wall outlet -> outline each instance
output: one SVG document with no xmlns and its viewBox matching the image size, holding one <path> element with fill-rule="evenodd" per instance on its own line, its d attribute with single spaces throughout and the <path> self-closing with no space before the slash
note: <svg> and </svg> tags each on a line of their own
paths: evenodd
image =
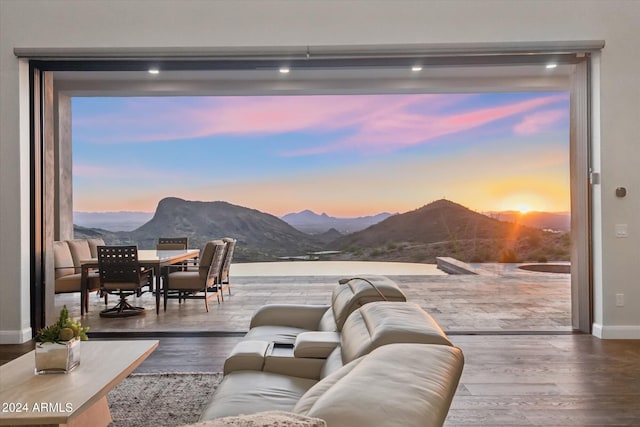
<svg viewBox="0 0 640 427">
<path fill-rule="evenodd" d="M 619 307 L 623 307 L 624 305 L 624 295 L 623 293 L 620 293 L 616 294 L 616 306 Z"/>
<path fill-rule="evenodd" d="M 618 238 L 627 238 L 628 236 L 628 225 L 626 224 L 616 224 L 615 227 L 615 236 Z"/>
</svg>

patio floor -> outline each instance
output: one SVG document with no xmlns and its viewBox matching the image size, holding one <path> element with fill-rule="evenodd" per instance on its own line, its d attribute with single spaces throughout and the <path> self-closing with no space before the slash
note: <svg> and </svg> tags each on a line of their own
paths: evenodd
<svg viewBox="0 0 640 427">
<path fill-rule="evenodd" d="M 253 264 L 233 264 L 232 269 L 232 296 L 225 295 L 224 303 L 218 304 L 213 300 L 208 314 L 202 300 L 189 300 L 182 304 L 170 299 L 167 311 L 155 315 L 155 298 L 149 292 L 138 298 L 129 298 L 132 304 L 145 306 L 147 312 L 144 316 L 116 319 L 99 318 L 98 312 L 104 308 L 104 302 L 91 294 L 89 313 L 82 318 L 83 324 L 90 326 L 92 332 L 142 332 L 146 333 L 165 332 L 246 332 L 250 317 L 257 307 L 271 303 L 329 304 L 331 292 L 339 278 L 364 274 L 384 274 L 397 282 L 409 300 L 417 303 L 433 316 L 447 333 L 547 332 L 554 333 L 571 331 L 571 297 L 570 274 L 540 273 L 521 270 L 512 265 L 486 265 L 487 275 L 448 275 L 436 269 L 434 265 L 391 263 L 312 262 L 279 262 L 264 266 Z M 66 304 L 72 317 L 80 318 L 79 294 L 61 294 L 56 296 L 56 307 Z M 115 296 L 110 296 L 109 306 L 115 304 Z"/>
</svg>

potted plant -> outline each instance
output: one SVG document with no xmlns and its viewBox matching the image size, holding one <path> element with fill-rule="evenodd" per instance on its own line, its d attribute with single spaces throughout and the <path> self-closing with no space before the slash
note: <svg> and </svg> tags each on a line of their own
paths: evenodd
<svg viewBox="0 0 640 427">
<path fill-rule="evenodd" d="M 36 342 L 35 354 L 36 374 L 63 373 L 68 373 L 80 364 L 80 341 L 88 339 L 87 335 L 88 327 L 83 327 L 80 322 L 72 320 L 69 316 L 68 310 L 65 304 L 61 310 L 60 315 L 56 323 L 39 330 L 35 338 Z"/>
</svg>

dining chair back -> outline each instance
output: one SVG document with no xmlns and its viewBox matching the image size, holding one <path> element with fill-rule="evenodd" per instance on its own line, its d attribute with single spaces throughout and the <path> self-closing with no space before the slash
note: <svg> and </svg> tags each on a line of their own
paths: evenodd
<svg viewBox="0 0 640 427">
<path fill-rule="evenodd" d="M 156 250 L 179 250 L 188 249 L 188 243 L 189 237 L 160 237 L 156 246 Z"/>
<path fill-rule="evenodd" d="M 231 294 L 230 269 L 231 261 L 234 253 L 237 242 L 237 240 L 232 238 L 226 238 L 222 239 L 225 243 L 225 250 L 223 262 L 221 268 L 220 274 L 220 278 L 221 294 L 224 302 L 224 295 L 223 291 L 227 289 L 230 296 Z"/>
<path fill-rule="evenodd" d="M 121 299 L 116 306 L 100 311 L 100 317 L 125 317 L 143 314 L 145 310 L 143 307 L 135 307 L 128 303 L 126 297 L 133 295 L 140 296 L 145 285 L 150 287 L 154 272 L 150 269 L 143 270 L 138 261 L 138 250 L 136 246 L 97 246 L 100 285 L 103 292 L 118 294 Z"/>
</svg>

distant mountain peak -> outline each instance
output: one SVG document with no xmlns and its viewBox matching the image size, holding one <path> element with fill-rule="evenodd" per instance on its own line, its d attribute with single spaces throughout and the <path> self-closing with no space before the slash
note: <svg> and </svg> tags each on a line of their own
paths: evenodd
<svg viewBox="0 0 640 427">
<path fill-rule="evenodd" d="M 182 203 L 187 202 L 186 200 L 176 197 L 168 197 L 161 199 L 158 203 L 158 207 L 169 204 Z"/>
<path fill-rule="evenodd" d="M 316 235 L 324 233 L 333 228 L 337 232 L 341 234 L 346 234 L 358 231 L 366 228 L 389 217 L 389 213 L 382 213 L 371 216 L 367 216 L 352 218 L 333 217 L 324 212 L 321 214 L 317 214 L 312 211 L 307 209 L 297 213 L 289 213 L 280 218 L 300 231 L 310 234 Z"/>
<path fill-rule="evenodd" d="M 452 208 L 461 208 L 465 210 L 470 210 L 470 209 L 460 204 L 454 202 L 447 199 L 439 199 L 426 204 L 417 210 L 424 209 L 429 209 Z"/>
</svg>

